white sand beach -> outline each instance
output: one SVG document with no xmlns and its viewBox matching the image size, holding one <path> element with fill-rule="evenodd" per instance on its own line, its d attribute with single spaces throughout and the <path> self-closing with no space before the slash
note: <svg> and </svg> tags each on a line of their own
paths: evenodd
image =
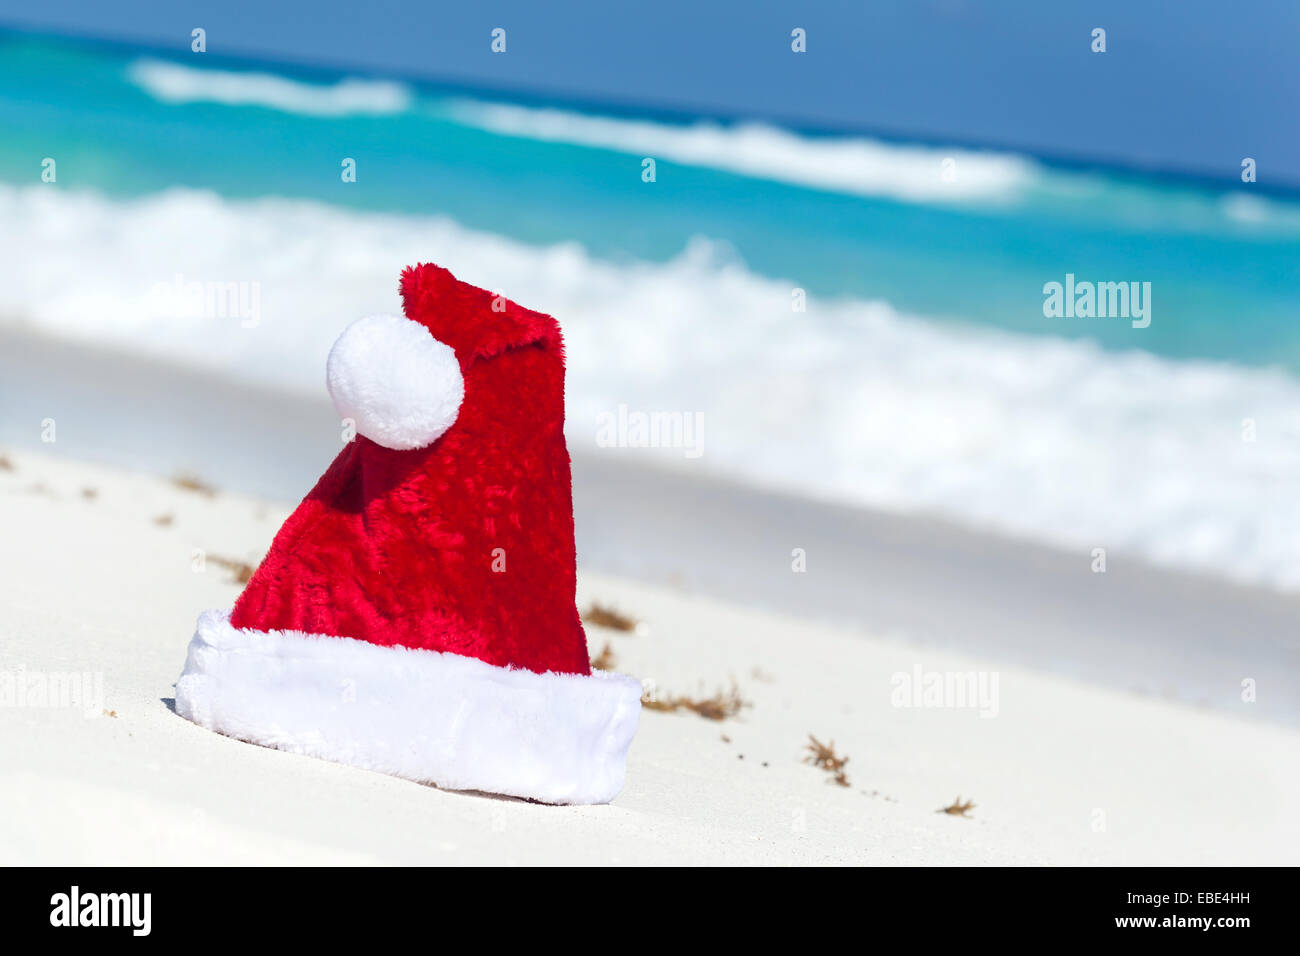
<svg viewBox="0 0 1300 956">
<path fill-rule="evenodd" d="M 928 3 L 693 20 L 521 4 L 491 22 L 444 4 L 405 9 L 398 32 L 362 7 L 336 18 L 298 1 L 214 9 L 196 26 L 130 0 L 123 4 L 29 5 L 0 24 L 0 312 L 0 865 L 1228 866 L 1300 865 L 1300 352 L 1295 269 L 1300 230 L 1300 127 L 1284 121 L 1300 69 L 1267 17 L 1156 9 L 1086 22 L 1053 4 Z M 592 667 L 626 681 L 537 672 L 585 670 L 568 602 L 573 563 Z M 282 524 L 357 434 L 372 444 L 353 447 L 269 557 Z M 606 804 L 556 806 L 452 785 L 593 802 L 616 791 L 634 715 L 623 789 Z M 262 565 L 244 606 L 262 634 L 227 627 L 227 612 Z M 459 658 L 400 647 L 432 632 Z M 301 751 L 277 751 L 203 729 L 207 726 Z M 264 631 L 282 624 L 359 640 Z"/>
<path fill-rule="evenodd" d="M 222 738 L 175 716 L 169 704 L 198 612 L 231 604 L 240 590 L 228 561 L 256 563 L 291 506 L 223 491 L 211 495 L 156 477 L 10 448 L 0 466 L 0 606 L 0 672 L 46 684 L 88 673 L 81 700 L 0 707 L 0 862 L 54 864 L 477 864 L 1191 864 L 1296 863 L 1300 856 L 1300 823 L 1290 803 L 1300 786 L 1300 731 L 1225 712 L 1088 684 L 903 641 L 862 634 L 580 568 L 579 607 L 598 601 L 645 622 L 639 633 L 588 626 L 593 657 L 608 644 L 619 670 L 652 682 L 656 696 L 709 695 L 734 683 L 747 706 L 721 722 L 684 712 L 645 712 L 630 756 L 626 788 L 609 806 L 554 807 L 483 795 L 450 792 Z M 896 706 L 894 676 L 916 670 L 997 677 L 995 708 Z M 848 757 L 845 787 L 803 760 L 810 733 Z M 975 804 L 965 816 L 937 812 L 958 798 Z M 940 591 L 906 595 L 933 613 Z"/>
</svg>

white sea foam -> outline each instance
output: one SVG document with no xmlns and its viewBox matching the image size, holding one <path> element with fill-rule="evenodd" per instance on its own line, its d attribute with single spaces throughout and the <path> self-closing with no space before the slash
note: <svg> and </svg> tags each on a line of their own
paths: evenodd
<svg viewBox="0 0 1300 956">
<path fill-rule="evenodd" d="M 1219 200 L 1220 210 L 1228 220 L 1251 227 L 1253 232 L 1270 231 L 1300 232 L 1300 207 L 1295 202 L 1241 192 L 1224 194 Z"/>
<path fill-rule="evenodd" d="M 890 144 L 862 137 L 809 137 L 757 122 L 728 126 L 707 122 L 684 125 L 592 115 L 574 111 L 456 98 L 430 101 L 432 111 L 462 124 L 506 136 L 583 145 L 803 186 L 864 196 L 884 196 L 909 201 L 1009 201 L 1039 175 L 1034 161 L 1012 154 Z M 316 84 L 267 73 L 202 68 L 145 57 L 130 64 L 127 78 L 154 97 L 168 103 L 214 102 L 232 106 L 256 106 L 320 117 L 402 113 L 412 108 L 414 94 L 404 83 L 380 80 L 347 79 L 331 84 Z"/>
<path fill-rule="evenodd" d="M 882 196 L 911 201 L 1011 200 L 1038 175 L 1034 161 L 1012 154 L 891 144 L 860 137 L 813 137 L 754 122 L 725 126 L 707 121 L 684 126 L 643 120 L 612 118 L 564 110 L 462 99 L 450 102 L 447 109 L 459 122 L 504 135 L 601 148 L 678 163 L 719 169 L 744 175 L 862 196 Z"/>
<path fill-rule="evenodd" d="M 668 264 L 604 262 L 572 243 L 540 248 L 464 228 L 447 219 L 356 213 L 308 202 L 277 199 L 232 202 L 204 192 L 174 191 L 128 202 L 35 186 L 0 189 L 0 316 L 20 316 L 51 332 L 222 369 L 231 374 L 323 395 L 324 360 L 335 335 L 357 315 L 397 309 L 397 272 L 403 264 L 435 260 L 467 279 L 560 317 L 570 353 L 568 432 L 574 449 L 597 453 L 598 420 L 618 408 L 704 413 L 703 456 L 691 459 L 672 449 L 624 449 L 604 454 L 654 455 L 661 464 L 724 473 L 797 493 L 895 510 L 929 512 L 1074 549 L 1086 575 L 1092 548 L 1108 548 L 1112 569 L 1126 554 L 1288 588 L 1300 588 L 1300 510 L 1293 504 L 1300 471 L 1300 383 L 1282 373 L 1101 351 L 1089 344 L 968 329 L 906 316 L 882 302 L 809 300 L 807 313 L 791 311 L 791 283 L 758 276 L 701 239 Z M 250 327 L 236 316 L 169 313 L 172 300 L 156 290 L 185 284 L 258 283 L 261 318 Z M 1254 419 L 1257 441 L 1243 441 L 1243 419 Z"/>
<path fill-rule="evenodd" d="M 421 97 L 410 87 L 397 81 L 351 78 L 332 83 L 312 83 L 271 73 L 209 69 L 153 58 L 140 58 L 128 65 L 127 79 L 152 96 L 168 104 L 217 103 L 235 107 L 258 107 L 323 118 L 402 114 L 418 119 L 438 118 L 507 137 L 576 145 L 842 194 L 928 204 L 962 203 L 991 211 L 1036 204 L 1072 217 L 1098 215 L 1138 227 L 1204 231 L 1220 236 L 1227 230 L 1300 232 L 1300 212 L 1294 202 L 1237 192 L 1221 195 L 1190 187 L 1151 191 L 1149 185 L 1101 173 L 1053 169 L 1017 153 L 890 143 L 861 136 L 808 136 L 759 122 L 678 124 L 460 97 Z"/>
<path fill-rule="evenodd" d="M 411 92 L 404 84 L 390 81 L 349 78 L 330 84 L 313 84 L 267 73 L 194 68 L 166 61 L 146 58 L 134 61 L 128 68 L 128 78 L 155 98 L 170 103 L 210 102 L 233 106 L 257 106 L 307 115 L 333 117 L 362 114 L 391 114 L 406 111 L 411 105 Z"/>
</svg>

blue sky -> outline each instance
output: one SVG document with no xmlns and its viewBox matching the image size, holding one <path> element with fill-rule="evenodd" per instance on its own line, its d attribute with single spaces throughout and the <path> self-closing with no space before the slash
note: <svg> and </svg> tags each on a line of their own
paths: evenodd
<svg viewBox="0 0 1300 956">
<path fill-rule="evenodd" d="M 384 0 L 275 0 L 186 3 L 175 0 L 52 0 L 42 4 L 0 0 L 0 24 L 188 49 L 190 29 L 206 28 L 210 52 L 512 88 L 547 94 L 729 114 L 777 116 L 812 126 L 849 127 L 899 135 L 1023 148 L 1035 153 L 1168 168 L 1235 181 L 1244 155 L 1257 159 L 1261 186 L 1300 186 L 1300 55 L 1300 5 L 1292 0 L 1145 0 L 883 0 L 836 2 L 656 0 L 650 3 L 545 2 L 419 3 Z M 790 52 L 790 30 L 798 25 L 808 32 L 808 53 Z M 498 56 L 489 51 L 490 30 L 507 29 L 508 52 Z M 1095 26 L 1107 29 L 1107 53 L 1092 54 L 1089 35 Z"/>
</svg>

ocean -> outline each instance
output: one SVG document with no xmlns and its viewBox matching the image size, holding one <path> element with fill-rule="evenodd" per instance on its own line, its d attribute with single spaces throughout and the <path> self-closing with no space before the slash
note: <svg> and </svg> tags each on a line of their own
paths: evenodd
<svg viewBox="0 0 1300 956">
<path fill-rule="evenodd" d="M 503 94 L 0 32 L 0 319 L 57 337 L 203 367 L 238 380 L 319 396 L 327 348 L 344 324 L 365 313 L 396 310 L 400 267 L 424 260 L 560 318 L 569 350 L 568 431 L 574 449 L 597 449 L 601 421 L 628 411 L 700 417 L 699 455 L 676 448 L 619 449 L 627 456 L 818 499 L 902 513 L 930 514 L 1071 550 L 1121 549 L 1161 564 L 1289 590 L 1300 589 L 1300 510 L 1290 501 L 1300 479 L 1300 198 L 1245 182 L 1230 168 L 1219 183 L 1071 164 L 963 145 L 902 143 L 869 136 L 507 97 Z M 1045 315 L 1045 285 L 1072 282 L 1148 287 L 1145 318 Z M 231 292 L 234 307 L 213 309 L 212 292 Z"/>
</svg>

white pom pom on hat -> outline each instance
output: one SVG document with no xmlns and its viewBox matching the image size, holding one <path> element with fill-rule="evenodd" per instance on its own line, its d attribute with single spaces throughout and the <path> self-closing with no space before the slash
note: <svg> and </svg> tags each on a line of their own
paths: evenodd
<svg viewBox="0 0 1300 956">
<path fill-rule="evenodd" d="M 464 381 L 453 348 L 437 340 L 424 325 L 402 316 L 374 315 L 355 321 L 340 334 L 327 359 L 327 388 L 341 417 L 354 421 L 358 433 L 387 448 L 403 451 L 432 445 L 455 422 L 464 396 Z"/>
</svg>

